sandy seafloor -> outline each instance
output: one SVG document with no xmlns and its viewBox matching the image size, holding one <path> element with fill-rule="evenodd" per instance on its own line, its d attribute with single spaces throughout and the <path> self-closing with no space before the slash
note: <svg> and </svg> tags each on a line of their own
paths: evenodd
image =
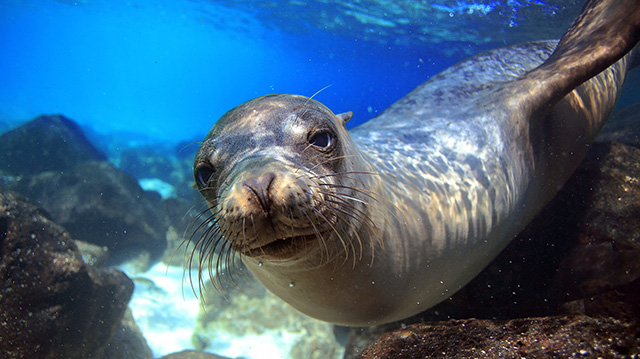
<svg viewBox="0 0 640 359">
<path fill-rule="evenodd" d="M 129 304 L 136 323 L 141 329 L 154 354 L 158 356 L 186 349 L 192 349 L 191 337 L 199 307 L 199 301 L 189 289 L 184 290 L 182 283 L 183 275 L 182 268 L 158 263 L 148 271 L 132 277 L 135 283 L 134 294 Z M 123 266 L 122 270 L 131 273 L 130 269 Z"/>
<path fill-rule="evenodd" d="M 175 143 L 200 141 L 217 118 L 232 107 L 251 98 L 268 93 L 283 92 L 310 95 L 327 86 L 316 98 L 337 112 L 353 110 L 355 114 L 351 127 L 370 119 L 432 75 L 466 57 L 486 49 L 530 40 L 558 38 L 580 11 L 582 1 L 507 0 L 427 1 L 262 1 L 150 0 L 128 1 L 87 0 L 2 0 L 0 7 L 0 127 L 1 133 L 42 114 L 60 113 L 78 122 L 116 165 L 119 151 L 162 143 L 162 148 L 174 148 Z M 223 304 L 217 323 L 193 338 L 200 307 L 188 283 L 183 281 L 183 268 L 159 263 L 142 274 L 130 267 L 120 266 L 137 284 L 129 307 L 155 356 L 195 347 L 194 340 L 210 352 L 230 357 L 257 358 L 289 358 L 297 340 L 317 336 L 325 347 L 335 345 L 332 354 L 340 358 L 342 348 L 335 341 L 330 345 L 331 326 L 302 316 L 268 294 L 260 302 L 238 293 L 243 302 Z M 639 75 L 634 74 L 621 100 L 622 105 L 637 101 L 636 91 Z M 140 184 L 152 191 L 167 183 L 152 178 Z M 230 327 L 224 316 L 230 315 L 245 327 Z"/>
<path fill-rule="evenodd" d="M 136 323 L 144 334 L 148 344 L 156 357 L 188 349 L 204 349 L 195 347 L 194 341 L 206 346 L 205 351 L 231 358 L 301 358 L 305 357 L 332 358 L 342 358 L 343 348 L 341 344 L 335 341 L 331 325 L 307 317 L 297 312 L 270 293 L 265 293 L 265 297 L 255 297 L 243 294 L 224 300 L 231 306 L 231 310 L 224 310 L 222 314 L 204 330 L 198 330 L 198 312 L 203 309 L 188 282 L 183 280 L 185 273 L 181 267 L 158 263 L 146 272 L 131 276 L 135 283 L 134 293 L 129 305 Z M 260 284 L 252 281 L 247 281 L 242 284 L 248 286 Z M 126 267 L 119 268 L 128 273 L 136 271 Z M 195 340 L 194 332 L 198 333 Z M 194 277 L 198 274 L 192 271 Z"/>
</svg>

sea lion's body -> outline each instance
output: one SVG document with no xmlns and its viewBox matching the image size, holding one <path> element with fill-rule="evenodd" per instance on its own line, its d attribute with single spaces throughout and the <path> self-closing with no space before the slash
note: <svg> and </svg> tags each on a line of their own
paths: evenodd
<svg viewBox="0 0 640 359">
<path fill-rule="evenodd" d="M 638 26 L 626 30 L 634 35 L 623 48 L 610 49 L 590 62 L 581 58 L 588 49 L 573 54 L 575 44 L 586 38 L 601 34 L 592 21 L 585 25 L 578 22 L 561 42 L 555 54 L 556 41 L 537 42 L 490 51 L 456 65 L 428 81 L 374 119 L 346 133 L 343 126 L 349 116 L 336 116 L 318 102 L 293 95 L 274 95 L 257 98 L 230 111 L 213 127 L 195 159 L 196 179 L 214 214 L 215 234 L 240 253 L 246 266 L 266 287 L 300 311 L 321 320 L 348 325 L 373 325 L 404 318 L 445 300 L 478 274 L 552 197 L 580 163 L 587 149 L 611 112 L 631 62 L 631 55 L 623 56 L 637 41 Z M 630 0 L 616 3 L 633 17 L 640 17 L 639 6 Z M 601 7 L 613 5 L 593 1 L 591 12 L 604 12 L 595 19 L 615 16 Z M 317 135 L 328 132 L 328 141 Z M 570 65 L 572 74 L 561 73 Z"/>
</svg>

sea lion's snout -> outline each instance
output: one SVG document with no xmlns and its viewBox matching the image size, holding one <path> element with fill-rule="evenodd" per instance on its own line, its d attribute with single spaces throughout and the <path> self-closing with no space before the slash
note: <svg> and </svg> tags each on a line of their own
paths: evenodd
<svg viewBox="0 0 640 359">
<path fill-rule="evenodd" d="M 231 184 L 220 191 L 220 210 L 217 221 L 231 247 L 238 252 L 248 256 L 286 257 L 295 253 L 294 248 L 300 246 L 300 240 L 316 240 L 317 236 L 335 223 L 335 216 L 327 214 L 323 204 L 325 195 L 321 190 L 321 186 L 310 176 L 301 176 L 296 170 L 276 161 L 272 163 L 252 164 L 250 170 L 233 173 L 227 181 Z"/>
<path fill-rule="evenodd" d="M 276 176 L 274 172 L 268 172 L 258 176 L 252 177 L 248 179 L 243 182 L 243 186 L 247 188 L 253 196 L 260 204 L 262 208 L 265 213 L 269 213 L 270 209 L 271 201 L 269 192 L 271 184 L 272 184 Z"/>
</svg>

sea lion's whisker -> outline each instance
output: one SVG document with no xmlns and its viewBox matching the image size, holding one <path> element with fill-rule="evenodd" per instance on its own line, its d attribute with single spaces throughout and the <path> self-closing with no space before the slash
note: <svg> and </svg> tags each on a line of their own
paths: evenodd
<svg viewBox="0 0 640 359">
<path fill-rule="evenodd" d="M 317 213 L 320 218 L 321 218 L 326 221 L 326 222 L 336 234 L 338 238 L 342 244 L 346 254 L 345 259 L 345 263 L 348 257 L 348 251 L 347 247 L 348 241 L 345 241 L 333 224 L 330 220 L 326 218 L 323 213 L 316 208 L 312 206 L 312 210 Z M 355 257 L 355 253 L 354 251 L 354 255 Z"/>
<path fill-rule="evenodd" d="M 219 227 L 212 226 L 206 230 L 192 252 L 189 262 L 189 268 L 191 268 L 193 256 L 197 250 L 200 254 L 197 268 L 198 276 L 197 280 L 198 286 L 199 298 L 203 299 L 204 298 L 203 294 L 204 282 L 202 274 L 207 260 L 214 256 L 215 248 L 220 242 L 219 231 Z M 195 295 L 195 290 L 190 270 L 189 274 L 190 282 Z M 212 246 L 214 250 L 208 250 Z"/>
<path fill-rule="evenodd" d="M 327 259 L 331 256 L 328 250 L 326 242 L 320 231 L 319 231 L 314 222 L 303 208 L 300 208 L 301 211 L 305 216 L 307 218 L 313 229 L 317 239 L 319 240 L 324 250 L 321 253 L 320 263 L 324 263 L 323 260 L 326 253 Z"/>
<path fill-rule="evenodd" d="M 338 220 L 344 222 L 348 227 L 344 229 L 345 233 L 354 235 L 359 245 L 360 249 L 358 259 L 361 259 L 363 256 L 364 246 L 358 230 L 361 226 L 355 224 L 364 224 L 370 221 L 367 215 L 356 214 L 352 213 L 341 208 L 345 203 L 331 200 L 327 200 L 327 202 L 340 205 L 340 207 L 330 207 L 331 211 L 335 212 L 334 214 Z M 338 215 L 340 214 L 353 219 L 355 223 L 348 221 Z M 356 207 L 352 209 L 357 211 Z M 372 248 L 372 255 L 373 253 L 373 246 Z M 355 250 L 354 253 L 355 256 Z"/>
<path fill-rule="evenodd" d="M 246 231 L 246 217 L 243 217 L 242 220 L 242 235 L 243 235 L 242 239 L 242 243 L 246 243 L 247 242 Z"/>
<path fill-rule="evenodd" d="M 185 220 L 188 214 L 193 210 L 195 210 L 195 207 L 199 205 L 203 205 L 203 204 L 207 207 L 196 215 L 196 218 L 201 216 L 205 213 L 212 209 L 204 198 L 202 198 L 198 203 L 191 205 L 189 209 L 184 213 L 181 219 Z"/>
<path fill-rule="evenodd" d="M 193 231 L 191 235 L 187 240 L 182 242 L 181 245 L 187 242 L 191 242 L 196 233 L 204 229 L 204 233 L 201 234 L 198 240 L 194 245 L 191 253 L 191 257 L 203 245 L 203 243 L 209 241 L 209 232 L 215 228 L 215 216 L 211 215 L 197 227 L 195 231 Z M 185 254 L 188 248 L 189 247 L 185 246 Z"/>
<path fill-rule="evenodd" d="M 291 228 L 292 233 L 295 233 L 295 229 L 293 225 L 294 220 L 293 222 L 294 217 L 293 215 L 293 211 L 291 207 L 287 207 L 289 208 L 289 216 Z"/>
<path fill-rule="evenodd" d="M 369 204 L 365 201 L 346 194 L 345 193 L 329 191 L 319 186 L 315 186 L 319 188 L 321 194 L 327 197 L 332 198 L 335 200 L 339 200 L 341 204 L 349 206 L 351 209 L 356 211 L 366 216 L 366 213 L 353 203 L 354 202 L 362 204 L 366 206 Z M 325 199 L 328 200 L 330 199 Z"/>
<path fill-rule="evenodd" d="M 381 200 L 392 208 L 398 209 L 396 204 L 390 200 L 370 190 L 358 187 L 346 186 L 338 185 L 330 183 L 320 183 L 318 184 L 327 187 L 332 187 L 348 189 L 358 192 L 368 197 L 377 202 Z M 369 206 L 372 208 L 379 214 L 386 219 L 388 213 L 390 214 L 397 219 L 397 213 L 389 210 L 387 214 L 382 212 L 379 206 Z M 334 192 L 337 193 L 342 193 L 340 192 Z"/>
<path fill-rule="evenodd" d="M 229 248 L 230 244 L 228 241 L 223 241 L 220 253 L 215 260 L 215 267 L 213 261 L 213 257 L 211 257 L 209 266 L 208 267 L 209 275 L 209 279 L 213 286 L 216 291 L 222 295 L 226 299 L 227 294 L 222 277 L 225 276 L 225 272 L 229 273 L 229 264 L 226 259 L 227 253 L 232 252 Z M 215 273 L 213 273 L 213 268 L 215 268 Z"/>
<path fill-rule="evenodd" d="M 373 200 L 378 201 L 379 195 L 378 195 L 374 192 L 369 190 L 357 187 L 349 186 L 345 185 L 341 185 L 330 183 L 320 183 L 317 185 L 322 186 L 326 186 L 330 187 L 335 188 L 349 189 L 360 193 L 372 199 Z"/>
<path fill-rule="evenodd" d="M 329 84 L 317 91 L 311 96 L 308 98 L 304 105 L 306 107 L 311 100 L 315 98 L 315 96 L 316 96 L 333 85 L 334 84 Z"/>
<path fill-rule="evenodd" d="M 208 225 L 208 228 L 201 234 L 200 238 L 195 244 L 188 262 L 188 268 L 191 268 L 193 264 L 193 258 L 196 252 L 200 252 L 200 257 L 198 263 L 198 277 L 197 281 L 199 290 L 199 297 L 204 298 L 203 288 L 205 288 L 205 277 L 202 273 L 207 272 L 210 281 L 218 293 L 226 297 L 224 291 L 220 277 L 213 273 L 214 268 L 217 273 L 221 272 L 223 264 L 220 262 L 224 254 L 227 243 L 224 239 L 226 230 L 218 225 L 218 221 L 216 218 L 220 213 L 222 209 L 217 209 L 201 226 Z M 189 280 L 196 295 L 192 277 L 190 271 L 189 276 Z M 219 246 L 220 250 L 216 251 Z M 214 266 L 214 258 L 216 262 Z"/>
<path fill-rule="evenodd" d="M 191 243 L 194 236 L 209 220 L 208 219 L 199 225 L 191 234 L 188 238 L 186 234 L 189 228 L 193 224 L 194 218 L 189 224 L 185 230 L 183 234 L 183 239 L 181 242 L 172 254 L 170 258 L 170 263 L 172 261 L 174 256 L 181 247 L 185 248 L 184 249 L 183 256 L 183 261 L 186 262 L 186 266 L 183 266 L 183 274 L 182 272 L 183 284 L 186 277 L 187 270 L 189 270 L 189 282 L 193 290 L 193 283 L 191 279 L 191 270 L 194 255 L 197 250 L 196 245 L 189 253 L 189 243 Z M 184 286 L 182 289 L 184 290 Z"/>
<path fill-rule="evenodd" d="M 198 268 L 199 273 L 201 273 L 203 268 L 207 267 L 207 264 L 211 265 L 212 258 L 216 255 L 215 249 L 221 241 L 221 228 L 216 226 L 211 226 L 206 232 L 206 241 L 202 242 L 199 247 L 200 251 L 200 260 Z"/>
<path fill-rule="evenodd" d="M 337 205 L 344 206 L 361 216 L 356 218 L 368 217 L 367 213 L 357 207 L 348 201 L 342 199 L 339 194 L 329 193 L 325 193 L 328 197 L 335 198 L 333 199 L 326 198 L 325 201 L 329 203 L 332 203 Z M 344 210 L 346 216 L 355 216 L 355 214 Z M 336 210 L 340 207 L 329 207 Z"/>
<path fill-rule="evenodd" d="M 185 230 L 186 233 L 194 223 L 198 220 L 206 213 L 210 213 L 210 215 L 204 220 L 192 231 L 190 236 L 186 240 L 181 243 L 181 245 L 190 242 L 194 235 L 199 231 L 206 227 L 211 227 L 209 226 L 214 225 L 217 220 L 216 218 L 220 211 L 220 209 L 216 210 L 212 208 L 207 210 L 207 212 L 203 212 L 197 215 L 197 217 L 192 220 L 189 225 Z"/>
<path fill-rule="evenodd" d="M 215 266 L 213 262 L 214 256 L 212 255 L 209 260 L 208 270 L 209 272 L 209 278 L 215 290 L 226 298 L 226 294 L 227 292 L 224 286 L 223 278 L 234 283 L 232 272 L 234 270 L 232 264 L 229 260 L 229 256 L 235 256 L 236 252 L 231 249 L 233 243 L 223 238 L 228 238 L 228 232 L 224 229 L 219 235 L 221 246 L 219 253 L 215 258 Z M 213 270 L 215 267 L 215 274 Z"/>
<path fill-rule="evenodd" d="M 355 247 L 352 240 L 351 242 L 350 240 L 349 245 L 352 249 L 354 254 L 353 256 L 353 260 L 352 269 L 355 269 L 357 264 L 358 256 L 357 258 L 356 251 Z M 362 255 L 362 252 L 361 253 Z M 346 260 L 345 261 L 346 263 Z"/>
<path fill-rule="evenodd" d="M 341 156 L 337 156 L 320 162 L 309 168 L 309 172 L 313 172 L 316 168 L 327 163 L 346 158 L 353 157 L 353 155 L 343 155 Z"/>
<path fill-rule="evenodd" d="M 331 196 L 345 198 L 355 202 L 358 202 L 362 204 L 366 205 L 369 204 L 365 201 L 361 199 L 342 193 L 336 194 L 338 193 L 334 193 L 328 192 L 326 194 Z"/>
<path fill-rule="evenodd" d="M 310 144 L 308 144 L 300 153 L 301 155 L 305 153 L 307 149 L 314 147 Z M 294 173 L 298 171 L 300 168 L 304 167 L 304 164 L 303 164 L 295 170 L 294 169 Z M 308 160 L 305 162 L 309 162 Z"/>
<path fill-rule="evenodd" d="M 239 286 L 235 279 L 235 275 L 238 267 L 235 263 L 235 259 L 242 256 L 243 248 L 247 246 L 246 227 L 246 218 L 242 217 L 242 233 L 243 239 L 239 246 L 235 240 L 230 241 L 229 238 L 238 238 L 232 236 L 232 234 L 224 235 L 223 236 L 228 239 L 224 241 L 224 245 L 226 246 L 225 251 L 221 252 L 221 255 L 224 259 L 224 268 L 226 268 L 227 273 L 227 277 L 236 288 Z M 228 230 L 225 232 L 229 232 Z M 222 280 L 220 283 L 222 284 Z"/>
<path fill-rule="evenodd" d="M 316 178 L 321 179 L 329 177 L 333 177 L 338 176 L 348 178 L 350 178 L 349 177 L 345 175 L 352 174 L 370 175 L 375 176 L 381 176 L 381 174 L 377 172 L 363 171 L 349 171 L 345 172 L 337 172 L 324 174 L 320 175 L 316 175 L 310 178 Z"/>
<path fill-rule="evenodd" d="M 212 221 L 212 219 L 216 215 L 211 213 L 216 211 L 214 207 L 208 207 L 208 208 L 200 212 L 192 219 L 190 221 L 183 233 L 183 240 L 179 246 L 185 245 L 189 243 L 192 239 L 196 232 L 202 229 L 202 227 L 208 225 L 208 222 Z M 194 230 L 190 231 L 198 220 L 200 220 L 205 214 L 208 217 L 198 225 Z M 187 233 L 191 231 L 191 235 L 187 238 Z"/>
<path fill-rule="evenodd" d="M 341 194 L 328 192 L 329 193 L 322 192 L 323 194 L 335 199 L 326 199 L 327 202 L 338 204 L 340 206 L 347 206 L 351 211 L 344 211 L 344 215 L 351 217 L 358 222 L 363 224 L 358 228 L 365 228 L 369 233 L 369 238 L 370 246 L 372 249 L 372 262 L 373 260 L 373 252 L 375 248 L 375 243 L 379 243 L 383 249 L 384 247 L 381 231 L 367 212 L 364 211 L 356 206 L 348 199 L 342 198 Z M 385 219 L 387 217 L 377 210 L 376 212 L 380 213 Z M 337 210 L 340 208 L 338 207 L 332 207 L 332 209 Z M 374 238 L 378 238 L 376 242 L 374 242 Z"/>
<path fill-rule="evenodd" d="M 187 269 L 191 269 L 193 265 L 193 259 L 197 251 L 202 252 L 202 243 L 208 241 L 208 234 L 211 230 L 211 228 L 215 227 L 217 222 L 217 217 L 222 209 L 212 206 L 200 212 L 190 221 L 183 234 L 183 238 L 184 238 L 176 250 L 183 246 L 184 246 L 184 252 L 183 257 L 187 259 L 187 266 L 184 267 L 183 272 L 183 278 Z M 190 253 L 188 253 L 188 244 L 193 243 L 193 239 L 197 233 L 201 231 L 206 228 L 207 228 L 204 233 L 201 234 L 199 240 L 194 245 Z M 198 224 L 198 226 L 193 229 L 195 223 L 201 219 L 208 212 L 209 216 Z M 193 282 L 191 277 L 191 273 L 189 273 L 189 281 L 193 290 Z M 191 233 L 187 238 L 187 232 L 191 232 Z"/>
<path fill-rule="evenodd" d="M 255 235 L 259 232 L 257 232 L 254 219 L 253 214 L 252 215 L 251 213 L 250 218 L 252 224 L 253 230 L 254 235 Z"/>
<path fill-rule="evenodd" d="M 189 147 L 189 146 L 196 145 L 200 146 L 202 142 L 203 141 L 193 141 L 186 144 L 185 144 L 177 151 L 175 152 L 178 154 L 180 153 Z"/>
<path fill-rule="evenodd" d="M 320 166 L 331 162 L 337 160 L 353 157 L 353 155 L 343 155 L 341 156 L 336 156 L 319 162 L 308 168 L 306 168 L 308 174 L 309 173 L 313 173 L 313 172 L 316 168 Z M 305 162 L 299 166 L 292 172 L 297 173 L 302 169 L 305 168 L 307 163 L 311 162 L 310 161 L 309 159 L 305 159 Z M 302 155 L 307 149 L 314 147 L 312 145 L 307 145 L 301 152 Z M 314 176 L 309 176 L 309 178 L 314 178 Z"/>
<path fill-rule="evenodd" d="M 235 288 L 239 288 L 240 287 L 235 279 L 237 272 L 237 268 L 235 265 L 235 258 L 240 255 L 241 252 L 237 252 L 232 250 L 226 250 L 224 258 L 224 262 L 228 279 Z"/>
<path fill-rule="evenodd" d="M 393 208 L 398 209 L 397 204 L 385 197 L 380 195 L 373 191 L 364 188 L 349 186 L 344 186 L 344 188 L 354 190 L 360 192 L 370 198 L 376 201 L 382 200 L 386 204 Z M 348 172 L 329 174 L 318 176 L 320 178 L 335 176 L 342 176 L 348 178 L 350 178 L 344 174 L 351 174 L 349 173 L 381 176 L 385 176 L 377 172 L 365 172 L 356 171 L 352 172 Z M 321 182 L 322 185 L 327 186 L 339 186 L 332 183 L 326 182 Z M 386 218 L 385 214 L 380 212 L 379 208 L 376 206 L 374 206 L 377 212 Z M 396 213 L 392 213 L 395 217 L 396 217 Z M 395 180 L 399 180 L 396 177 Z"/>
<path fill-rule="evenodd" d="M 317 95 L 326 89 L 332 86 L 332 84 L 330 84 L 322 88 L 316 92 L 310 97 L 307 99 L 305 103 L 301 106 L 303 110 L 302 114 L 298 117 L 303 117 L 306 113 L 307 107 L 310 101 Z"/>
</svg>

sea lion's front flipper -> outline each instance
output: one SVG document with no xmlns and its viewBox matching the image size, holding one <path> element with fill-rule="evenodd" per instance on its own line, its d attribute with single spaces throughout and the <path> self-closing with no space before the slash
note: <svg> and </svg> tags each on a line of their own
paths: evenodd
<svg viewBox="0 0 640 359">
<path fill-rule="evenodd" d="M 545 111 L 582 83 L 598 74 L 617 61 L 630 51 L 640 39 L 640 0 L 591 0 L 585 6 L 581 14 L 562 38 L 553 54 L 541 65 L 523 76 L 514 83 L 518 90 L 522 90 L 519 105 L 531 114 L 541 111 Z"/>
</svg>

